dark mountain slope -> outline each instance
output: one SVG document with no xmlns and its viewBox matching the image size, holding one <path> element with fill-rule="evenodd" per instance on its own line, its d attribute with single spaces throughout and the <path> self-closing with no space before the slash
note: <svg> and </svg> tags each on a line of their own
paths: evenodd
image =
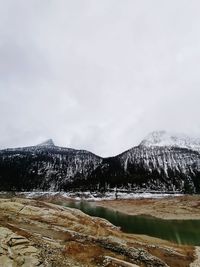
<svg viewBox="0 0 200 267">
<path fill-rule="evenodd" d="M 86 179 L 102 161 L 101 158 L 85 150 L 78 150 L 58 147 L 51 144 L 46 144 L 44 145 L 40 145 L 31 147 L 12 149 L 8 149 L 0 151 L 0 190 L 15 190 L 19 191 L 24 190 L 28 191 L 33 189 L 48 190 L 61 190 L 65 184 L 70 184 L 77 179 Z"/>
<path fill-rule="evenodd" d="M 56 147 L 51 139 L 37 146 L 21 148 L 0 150 L 0 190 L 6 191 L 11 190 L 21 191 L 42 190 L 63 191 L 76 190 L 92 190 L 102 191 L 117 187 L 118 188 L 134 191 L 150 191 L 169 192 L 200 193 L 200 165 L 199 140 L 190 139 L 185 137 L 180 138 L 168 135 L 164 132 L 154 132 L 138 146 L 131 149 L 115 157 L 106 158 L 102 158 L 84 150 L 77 150 L 69 148 Z"/>
</svg>

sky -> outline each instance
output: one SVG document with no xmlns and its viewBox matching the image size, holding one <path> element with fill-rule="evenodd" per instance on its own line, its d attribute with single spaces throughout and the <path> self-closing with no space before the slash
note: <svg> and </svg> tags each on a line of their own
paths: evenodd
<svg viewBox="0 0 200 267">
<path fill-rule="evenodd" d="M 140 143 L 143 138 L 150 132 L 158 130 L 164 130 L 176 133 L 183 133 L 194 136 L 200 136 L 200 18 L 199 14 L 200 6 L 199 0 L 170 0 L 164 1 L 154 0 L 22 0 L 0 0 L 0 148 L 34 145 L 52 137 L 56 145 L 88 150 L 102 156 L 110 156 L 115 155 Z"/>
</svg>

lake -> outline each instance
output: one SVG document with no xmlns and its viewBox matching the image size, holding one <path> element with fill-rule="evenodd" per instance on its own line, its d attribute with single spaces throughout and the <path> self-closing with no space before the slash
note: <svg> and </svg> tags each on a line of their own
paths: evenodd
<svg viewBox="0 0 200 267">
<path fill-rule="evenodd" d="M 123 232 L 137 234 L 143 234 L 167 240 L 173 241 L 180 244 L 196 245 L 200 245 L 200 220 L 164 220 L 148 216 L 136 216 L 128 215 L 115 211 L 105 208 L 96 206 L 94 202 L 80 201 L 68 201 L 64 203 L 63 202 L 63 206 L 71 207 L 72 208 L 76 208 L 91 216 L 100 217 L 106 219 L 116 226 L 119 226 Z"/>
</svg>

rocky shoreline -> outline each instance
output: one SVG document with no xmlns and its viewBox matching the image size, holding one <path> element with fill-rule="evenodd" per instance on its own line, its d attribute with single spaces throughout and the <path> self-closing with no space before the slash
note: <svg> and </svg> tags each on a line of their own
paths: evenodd
<svg viewBox="0 0 200 267">
<path fill-rule="evenodd" d="M 191 246 L 182 246 L 158 239 L 145 236 L 126 234 L 120 231 L 119 229 L 103 219 L 91 217 L 77 210 L 41 201 L 21 198 L 8 198 L 0 200 L 0 266 L 6 267 L 11 266 L 16 267 L 20 266 L 25 267 L 37 266 L 42 267 L 93 267 L 97 266 L 106 267 L 122 266 L 161 267 L 189 267 L 192 262 L 195 263 L 195 248 Z"/>
</svg>

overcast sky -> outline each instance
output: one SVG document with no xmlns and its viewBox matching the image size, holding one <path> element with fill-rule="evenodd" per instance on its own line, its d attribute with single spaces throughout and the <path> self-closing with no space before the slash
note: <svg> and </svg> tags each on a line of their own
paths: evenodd
<svg viewBox="0 0 200 267">
<path fill-rule="evenodd" d="M 166 130 L 200 136 L 200 0 L 169 0 L 165 1 L 155 0 L 33 0 L 0 0 L 0 148 L 31 145 L 39 143 L 48 138 L 52 138 L 56 144 L 69 147 L 86 149 L 103 156 L 112 156 L 136 145 L 150 132 L 156 130 Z"/>
</svg>

